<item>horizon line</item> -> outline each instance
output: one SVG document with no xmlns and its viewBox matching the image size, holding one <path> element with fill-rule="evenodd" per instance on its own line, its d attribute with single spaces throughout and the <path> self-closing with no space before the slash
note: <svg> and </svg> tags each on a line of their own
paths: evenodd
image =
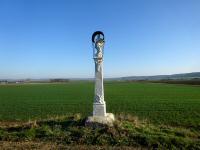
<svg viewBox="0 0 200 150">
<path fill-rule="evenodd" d="M 67 79 L 76 80 L 81 79 L 83 80 L 86 79 L 84 80 L 89 79 L 93 79 L 96 77 L 74 77 L 76 78 L 72 77 L 45 77 L 43 78 L 0 78 L 0 80 L 42 80 L 57 79 Z M 173 75 L 184 74 L 199 73 L 200 73 L 200 71 L 196 71 L 196 72 L 179 73 L 169 74 L 164 74 L 148 75 L 135 75 L 123 76 L 113 77 L 115 76 L 111 77 L 106 77 L 103 79 L 112 79 L 117 78 L 132 77 L 144 77 L 159 76 L 168 76 Z"/>
</svg>

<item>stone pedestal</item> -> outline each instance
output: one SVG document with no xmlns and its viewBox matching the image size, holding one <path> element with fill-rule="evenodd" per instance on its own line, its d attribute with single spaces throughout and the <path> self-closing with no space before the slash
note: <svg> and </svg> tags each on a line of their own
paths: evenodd
<svg viewBox="0 0 200 150">
<path fill-rule="evenodd" d="M 115 119 L 114 114 L 110 113 L 106 113 L 106 115 L 104 116 L 89 116 L 86 121 L 85 124 L 87 126 L 98 127 L 102 125 L 114 126 L 113 125 Z"/>
<path fill-rule="evenodd" d="M 105 101 L 103 104 L 99 103 L 93 103 L 93 116 L 106 116 L 106 106 Z"/>
</svg>

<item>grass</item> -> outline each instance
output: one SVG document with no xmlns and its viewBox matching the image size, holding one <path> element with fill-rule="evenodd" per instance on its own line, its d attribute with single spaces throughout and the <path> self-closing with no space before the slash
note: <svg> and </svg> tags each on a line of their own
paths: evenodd
<svg viewBox="0 0 200 150">
<path fill-rule="evenodd" d="M 107 106 L 107 111 L 114 113 L 117 119 L 113 127 L 103 126 L 96 128 L 85 126 L 85 117 L 92 112 L 92 105 L 94 94 L 94 82 L 69 82 L 64 84 L 30 84 L 8 85 L 0 85 L 0 147 L 7 149 L 20 148 L 33 149 L 49 149 L 53 147 L 63 149 L 113 149 L 114 147 L 118 149 L 130 149 L 134 148 L 139 149 L 200 149 L 200 86 L 167 84 L 161 83 L 148 83 L 126 82 L 105 82 L 105 98 Z"/>
<path fill-rule="evenodd" d="M 130 114 L 137 116 L 141 119 L 145 119 L 151 123 L 185 127 L 194 128 L 200 128 L 200 86 L 182 85 L 176 85 L 157 83 L 141 83 L 119 82 L 105 82 L 105 98 L 108 112 Z M 0 120 L 24 120 L 45 118 L 49 116 L 69 114 L 80 113 L 85 116 L 89 115 L 92 111 L 92 105 L 94 94 L 94 82 L 69 82 L 64 84 L 39 84 L 5 85 L 0 85 Z"/>
<path fill-rule="evenodd" d="M 34 141 L 40 143 L 50 143 L 53 145 L 64 145 L 71 146 L 75 145 L 100 146 L 114 146 L 121 147 L 126 146 L 126 148 L 135 147 L 135 148 L 166 149 L 200 149 L 200 136 L 198 130 L 193 130 L 181 127 L 176 127 L 161 125 L 156 125 L 148 123 L 143 120 L 139 120 L 138 118 L 131 115 L 126 115 L 122 114 L 118 115 L 113 127 L 106 126 L 102 126 L 99 128 L 93 128 L 89 126 L 85 126 L 85 118 L 79 114 L 71 116 L 58 116 L 54 118 L 53 117 L 43 120 L 38 120 L 26 122 L 19 122 L 9 126 L 0 124 L 0 141 L 19 142 L 29 141 L 32 142 Z"/>
</svg>

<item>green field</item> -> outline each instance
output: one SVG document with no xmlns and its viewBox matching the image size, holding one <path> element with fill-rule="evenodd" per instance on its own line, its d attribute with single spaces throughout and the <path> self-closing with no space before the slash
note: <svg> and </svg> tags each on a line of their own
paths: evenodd
<svg viewBox="0 0 200 150">
<path fill-rule="evenodd" d="M 156 83 L 112 82 L 105 82 L 105 98 L 107 105 L 107 111 L 117 114 L 123 113 L 132 114 L 139 117 L 139 119 L 145 119 L 150 122 L 158 124 L 180 125 L 182 126 L 200 128 L 200 86 L 184 85 L 176 85 Z M 84 115 L 89 115 L 92 111 L 92 105 L 94 93 L 94 82 L 69 82 L 64 84 L 32 84 L 10 85 L 0 85 L 0 120 L 26 120 L 31 119 L 44 118 L 48 116 L 66 114 L 80 113 Z"/>
</svg>

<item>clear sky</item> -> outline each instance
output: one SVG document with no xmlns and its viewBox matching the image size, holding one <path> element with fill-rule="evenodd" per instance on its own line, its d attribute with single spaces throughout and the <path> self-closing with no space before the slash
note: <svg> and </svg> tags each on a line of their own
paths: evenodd
<svg viewBox="0 0 200 150">
<path fill-rule="evenodd" d="M 104 55 L 104 71 L 105 77 L 114 77 L 138 75 L 173 74 L 173 73 L 194 72 L 200 71 L 200 0 L 0 0 L 0 78 L 57 78 L 62 77 L 67 78 L 90 77 L 94 77 L 94 63 L 92 57 L 91 35 L 94 31 L 99 30 L 104 31 L 106 40 Z"/>
</svg>

